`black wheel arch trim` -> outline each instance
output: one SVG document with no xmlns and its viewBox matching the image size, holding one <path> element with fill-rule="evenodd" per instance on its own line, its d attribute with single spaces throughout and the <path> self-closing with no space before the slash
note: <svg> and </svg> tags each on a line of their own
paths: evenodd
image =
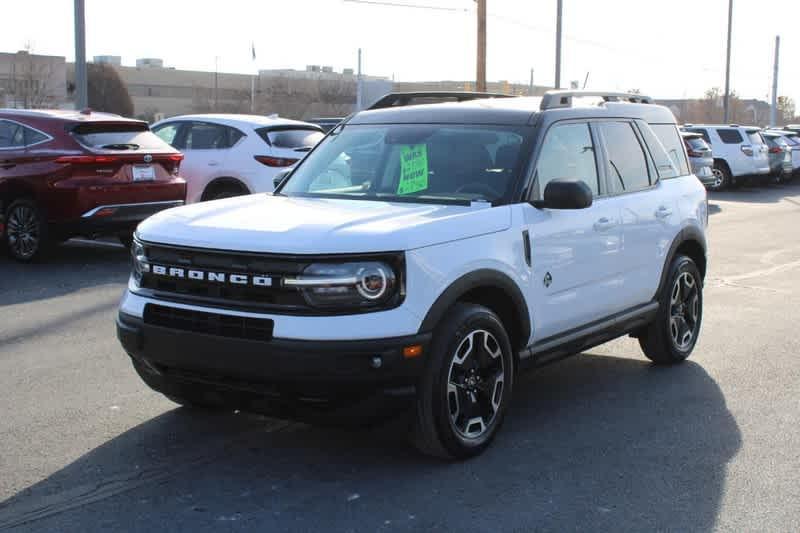
<svg viewBox="0 0 800 533">
<path fill-rule="evenodd" d="M 518 286 L 508 275 L 497 270 L 489 269 L 479 269 L 461 276 L 453 282 L 442 292 L 428 311 L 419 329 L 419 333 L 432 332 L 448 310 L 467 293 L 475 289 L 484 288 L 494 288 L 502 291 L 510 298 L 519 317 L 518 345 L 513 348 L 518 349 L 526 346 L 530 337 L 531 329 L 531 321 L 526 301 L 522 292 Z"/>
<path fill-rule="evenodd" d="M 687 226 L 680 231 L 673 241 L 666 256 L 662 270 L 658 287 L 653 297 L 655 301 L 661 293 L 669 275 L 669 267 L 675 256 L 679 247 L 686 242 L 697 242 L 700 246 L 703 252 L 704 257 L 707 256 L 707 245 L 705 236 L 696 226 Z M 700 273 L 705 277 L 705 269 Z M 701 268 L 700 264 L 697 268 Z"/>
</svg>

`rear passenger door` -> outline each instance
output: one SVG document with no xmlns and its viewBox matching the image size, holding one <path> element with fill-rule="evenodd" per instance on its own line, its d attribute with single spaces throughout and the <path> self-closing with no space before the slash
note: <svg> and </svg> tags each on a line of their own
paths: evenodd
<svg viewBox="0 0 800 533">
<path fill-rule="evenodd" d="M 657 168 L 665 175 L 676 175 L 680 172 L 647 125 L 623 120 L 598 122 L 610 201 L 618 207 L 621 213 L 623 246 L 620 256 L 622 281 L 618 289 L 623 309 L 629 309 L 648 302 L 653 298 L 663 264 L 663 254 L 670 244 L 678 218 L 676 201 L 658 180 Z M 643 128 L 652 147 L 659 150 L 659 157 L 654 159 L 649 152 L 643 133 Z M 675 150 L 685 162 L 682 143 Z M 681 142 L 675 130 L 676 142 Z"/>
<path fill-rule="evenodd" d="M 547 182 L 559 178 L 571 178 L 583 180 L 593 192 L 593 204 L 586 209 L 566 210 L 539 208 L 529 204 L 523 204 L 523 229 L 530 241 L 532 272 L 528 295 L 534 311 L 534 340 L 539 342 L 606 317 L 622 309 L 623 303 L 619 297 L 621 258 L 621 219 L 618 206 L 607 198 L 604 182 L 604 171 L 598 156 L 596 139 L 588 121 L 566 121 L 553 124 L 544 135 L 536 165 L 530 201 L 541 200 Z"/>
</svg>

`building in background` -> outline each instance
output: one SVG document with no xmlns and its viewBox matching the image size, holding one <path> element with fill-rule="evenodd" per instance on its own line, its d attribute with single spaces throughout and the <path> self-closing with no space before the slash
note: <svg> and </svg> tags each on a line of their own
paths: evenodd
<svg viewBox="0 0 800 533">
<path fill-rule="evenodd" d="M 66 66 L 65 57 L 34 54 L 24 50 L 13 53 L 0 53 L 0 107 L 17 108 L 34 108 L 38 107 L 55 108 L 65 107 L 67 103 L 68 91 L 66 80 Z"/>
<path fill-rule="evenodd" d="M 101 55 L 93 57 L 93 63 L 108 64 L 118 67 L 121 66 L 121 56 L 111 55 Z"/>
</svg>

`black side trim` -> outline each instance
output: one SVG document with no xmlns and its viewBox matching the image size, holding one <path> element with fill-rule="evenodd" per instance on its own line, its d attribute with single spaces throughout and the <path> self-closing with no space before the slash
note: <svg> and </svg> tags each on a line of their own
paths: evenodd
<svg viewBox="0 0 800 533">
<path fill-rule="evenodd" d="M 520 353 L 520 360 L 527 360 L 534 365 L 540 366 L 580 352 L 631 332 L 651 322 L 658 310 L 659 304 L 657 300 L 571 330 L 541 340 Z"/>
<path fill-rule="evenodd" d="M 652 299 L 657 299 L 661 293 L 669 275 L 669 266 L 674 258 L 678 247 L 685 242 L 690 241 L 694 241 L 698 242 L 703 250 L 704 255 L 706 255 L 707 247 L 706 239 L 702 232 L 693 226 L 688 226 L 681 230 L 673 241 L 667 254 L 666 254 L 664 266 L 663 265 L 660 281 L 658 287 Z"/>
<path fill-rule="evenodd" d="M 463 276 L 455 281 L 441 294 L 428 311 L 419 329 L 420 333 L 433 331 L 449 308 L 454 304 L 465 294 L 471 290 L 481 287 L 488 287 L 502 291 L 511 299 L 520 317 L 520 326 L 519 337 L 523 343 L 530 339 L 531 322 L 526 303 L 522 293 L 516 283 L 507 275 L 495 270 L 487 269 L 479 269 Z"/>
<path fill-rule="evenodd" d="M 528 230 L 523 230 L 522 234 L 523 238 L 523 243 L 524 255 L 527 266 L 531 266 L 532 264 L 530 239 Z"/>
</svg>

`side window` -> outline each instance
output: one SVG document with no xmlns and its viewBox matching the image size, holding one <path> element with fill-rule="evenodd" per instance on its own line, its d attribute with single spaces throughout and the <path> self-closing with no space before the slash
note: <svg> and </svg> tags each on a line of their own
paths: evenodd
<svg viewBox="0 0 800 533">
<path fill-rule="evenodd" d="M 547 184 L 553 179 L 564 178 L 580 179 L 588 185 L 595 197 L 599 194 L 599 181 L 594 148 L 588 124 L 584 123 L 570 123 L 552 126 L 549 130 L 543 142 L 536 168 L 536 199 L 541 199 Z"/>
<path fill-rule="evenodd" d="M 175 147 L 176 137 L 180 128 L 180 123 L 174 122 L 175 123 L 170 123 L 159 126 L 155 129 L 153 129 L 153 133 L 163 140 L 165 142 Z"/>
<path fill-rule="evenodd" d="M 634 131 L 632 124 L 625 122 L 600 122 L 599 126 L 603 136 L 608 156 L 608 177 L 610 190 L 617 193 L 630 192 L 647 188 L 650 184 L 647 161 L 640 142 Z"/>
<path fill-rule="evenodd" d="M 44 134 L 36 130 L 29 128 L 24 128 L 24 142 L 26 146 L 29 146 L 44 142 L 48 140 L 48 137 Z"/>
<path fill-rule="evenodd" d="M 24 132 L 24 128 L 19 124 L 12 122 L 0 120 L 0 149 L 4 148 L 8 149 L 15 148 L 21 148 L 25 145 Z"/>
<path fill-rule="evenodd" d="M 708 130 L 699 128 L 686 128 L 686 131 L 697 133 L 701 134 L 704 140 L 710 145 L 711 145 L 711 141 L 709 135 Z"/>
<path fill-rule="evenodd" d="M 677 170 L 677 175 L 684 176 L 690 173 L 684 150 L 684 145 L 676 126 L 672 124 L 651 124 L 650 127 L 673 164 L 675 169 L 665 168 L 658 156 L 659 151 L 657 146 L 653 147 L 649 138 L 647 140 L 656 163 L 660 177 L 665 178 L 676 176 L 669 171 Z"/>
<path fill-rule="evenodd" d="M 717 129 L 717 133 L 718 133 L 723 143 L 728 144 L 739 144 L 743 142 L 743 139 L 739 131 L 735 129 Z"/>
<path fill-rule="evenodd" d="M 222 125 L 200 122 L 193 122 L 188 127 L 188 131 L 185 137 L 185 149 L 219 149 L 228 148 L 229 144 L 228 133 L 228 128 Z"/>
<path fill-rule="evenodd" d="M 229 148 L 235 145 L 244 135 L 242 132 L 235 128 L 229 127 L 228 130 L 228 142 L 226 147 Z"/>
</svg>

